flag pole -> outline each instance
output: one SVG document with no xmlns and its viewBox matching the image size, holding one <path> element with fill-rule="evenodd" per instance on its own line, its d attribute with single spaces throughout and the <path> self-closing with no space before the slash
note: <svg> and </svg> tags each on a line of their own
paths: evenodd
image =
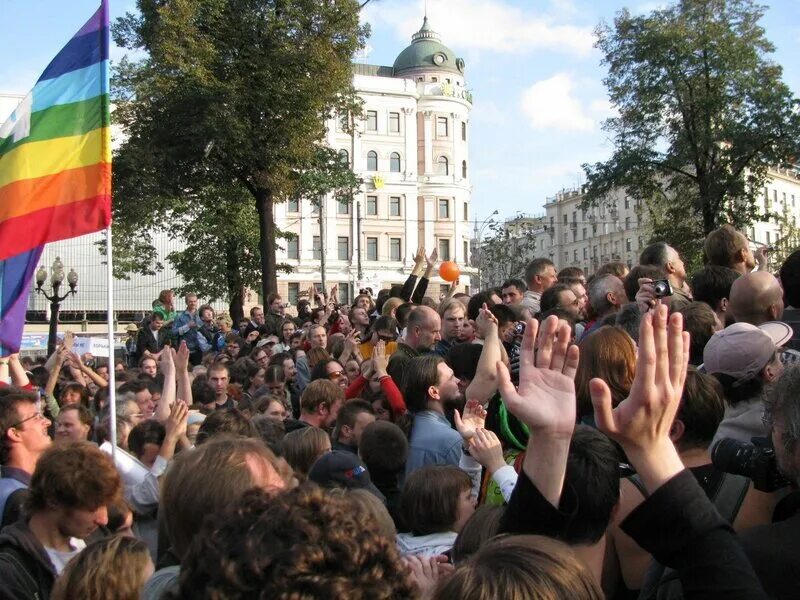
<svg viewBox="0 0 800 600">
<path fill-rule="evenodd" d="M 109 422 L 110 441 L 112 449 L 112 460 L 116 463 L 117 446 L 116 423 L 116 401 L 115 378 L 115 349 L 114 330 L 113 307 L 113 281 L 112 240 L 111 222 L 106 229 L 107 259 L 107 330 L 109 353 L 109 364 L 108 368 L 109 378 L 109 390 L 108 399 L 110 424 Z"/>
</svg>

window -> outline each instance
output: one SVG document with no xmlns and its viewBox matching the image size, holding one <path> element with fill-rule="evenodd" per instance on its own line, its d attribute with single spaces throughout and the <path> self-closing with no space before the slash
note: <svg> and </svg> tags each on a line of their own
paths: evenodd
<svg viewBox="0 0 800 600">
<path fill-rule="evenodd" d="M 766 245 L 769 245 L 771 242 L 771 232 L 767 231 L 766 234 Z"/>
<path fill-rule="evenodd" d="M 389 204 L 389 217 L 401 217 L 401 197 L 390 197 Z"/>
<path fill-rule="evenodd" d="M 299 295 L 299 290 L 300 284 L 289 282 L 288 287 L 287 300 L 289 304 L 296 305 L 298 301 Z"/>
<path fill-rule="evenodd" d="M 632 240 L 630 239 L 626 239 L 626 251 L 630 252 L 631 250 L 632 252 Z"/>
<path fill-rule="evenodd" d="M 389 238 L 390 261 L 402 261 L 401 248 L 401 238 Z"/>
<path fill-rule="evenodd" d="M 434 77 L 436 76 L 432 77 L 431 78 L 431 82 L 435 82 L 434 83 L 438 82 L 438 77 Z"/>
<path fill-rule="evenodd" d="M 294 198 L 296 199 L 292 199 L 288 200 L 287 205 L 287 212 L 292 213 L 296 213 L 300 211 L 299 204 L 299 199 Z"/>
<path fill-rule="evenodd" d="M 377 216 L 378 212 L 377 207 L 377 196 L 367 196 L 366 212 L 367 216 Z"/>
<path fill-rule="evenodd" d="M 315 260 L 321 260 L 321 241 L 320 236 L 313 236 L 312 247 L 312 258 Z"/>
<path fill-rule="evenodd" d="M 625 196 L 624 199 L 624 208 L 629 210 L 630 204 L 628 196 Z"/>
<path fill-rule="evenodd" d="M 465 202 L 463 205 L 463 218 L 464 222 L 469 220 L 468 215 L 469 215 L 468 208 L 468 203 Z"/>
<path fill-rule="evenodd" d="M 587 229 L 588 228 L 584 227 L 582 229 L 582 240 L 585 240 L 587 236 Z"/>
<path fill-rule="evenodd" d="M 638 247 L 639 249 L 643 249 L 643 239 L 640 235 L 640 237 L 638 237 Z"/>
<path fill-rule="evenodd" d="M 448 121 L 447 117 L 437 117 L 436 122 L 436 136 L 440 138 L 444 137 L 444 138 L 448 137 Z"/>
<path fill-rule="evenodd" d="M 338 284 L 338 294 L 340 303 L 344 305 L 350 305 L 352 298 L 352 284 L 342 282 Z"/>
<path fill-rule="evenodd" d="M 467 178 L 467 163 L 464 159 L 464 161 L 462 161 L 462 178 L 465 179 Z"/>
<path fill-rule="evenodd" d="M 367 155 L 367 171 L 378 171 L 378 159 L 377 152 L 373 151 L 369 151 Z"/>
<path fill-rule="evenodd" d="M 467 123 L 462 121 L 461 126 L 461 131 L 462 141 L 466 141 L 467 137 Z"/>
<path fill-rule="evenodd" d="M 349 127 L 349 119 L 348 114 L 341 114 L 338 119 L 337 126 L 340 131 L 346 131 Z"/>
<path fill-rule="evenodd" d="M 792 193 L 791 198 L 792 207 L 795 207 L 795 195 L 793 194 Z"/>
<path fill-rule="evenodd" d="M 449 199 L 439 199 L 438 204 L 438 214 L 440 219 L 449 219 Z"/>
<path fill-rule="evenodd" d="M 565 251 L 564 254 L 564 262 L 565 264 L 569 262 L 569 255 L 568 251 Z"/>
<path fill-rule="evenodd" d="M 573 252 L 573 262 L 577 262 L 578 260 L 578 251 L 576 248 Z"/>
<path fill-rule="evenodd" d="M 349 245 L 349 238 L 345 236 L 339 236 L 337 243 L 337 256 L 339 260 L 347 260 L 350 258 Z"/>
<path fill-rule="evenodd" d="M 398 173 L 401 171 L 401 159 L 399 153 L 393 152 L 390 156 L 390 171 Z"/>
<path fill-rule="evenodd" d="M 450 255 L 450 243 L 449 239 L 439 239 L 438 243 L 439 251 L 439 261 L 446 261 L 451 260 Z"/>
<path fill-rule="evenodd" d="M 378 127 L 377 126 L 377 111 L 369 110 L 367 113 L 367 119 L 366 126 L 368 131 L 377 131 Z"/>
<path fill-rule="evenodd" d="M 569 215 L 565 214 L 563 216 L 563 223 L 565 226 L 568 225 L 568 216 Z"/>
<path fill-rule="evenodd" d="M 630 229 L 630 217 L 625 217 L 625 228 L 626 230 Z"/>
<path fill-rule="evenodd" d="M 437 162 L 437 175 L 449 175 L 449 161 L 445 156 L 441 156 Z"/>
<path fill-rule="evenodd" d="M 337 214 L 342 215 L 350 215 L 350 205 L 348 199 L 341 199 L 337 201 Z"/>
<path fill-rule="evenodd" d="M 287 241 L 287 258 L 296 260 L 299 259 L 299 239 L 296 235 Z"/>
<path fill-rule="evenodd" d="M 767 212 L 770 208 L 769 196 L 769 192 L 767 187 L 764 187 L 764 207 Z"/>
<path fill-rule="evenodd" d="M 378 261 L 378 238 L 374 237 L 368 237 L 366 240 L 366 260 L 371 261 Z"/>
<path fill-rule="evenodd" d="M 584 260 L 588 259 L 588 247 L 584 247 L 583 250 L 583 258 Z"/>
<path fill-rule="evenodd" d="M 469 243 L 466 239 L 463 242 L 463 259 L 465 262 L 469 262 L 470 255 L 469 250 Z"/>
<path fill-rule="evenodd" d="M 389 133 L 400 133 L 400 114 L 396 112 L 389 112 Z"/>
<path fill-rule="evenodd" d="M 345 165 L 349 166 L 350 164 L 349 152 L 345 149 L 339 149 L 338 153 L 342 161 Z"/>
</svg>

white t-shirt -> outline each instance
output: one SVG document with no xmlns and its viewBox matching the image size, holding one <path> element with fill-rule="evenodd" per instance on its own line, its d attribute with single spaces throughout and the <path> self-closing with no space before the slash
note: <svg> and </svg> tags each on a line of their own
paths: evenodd
<svg viewBox="0 0 800 600">
<path fill-rule="evenodd" d="M 70 538 L 70 545 L 73 550 L 67 551 L 60 551 L 46 547 L 44 548 L 50 559 L 58 576 L 62 573 L 69 560 L 82 551 L 87 546 L 83 540 L 76 538 Z"/>
</svg>

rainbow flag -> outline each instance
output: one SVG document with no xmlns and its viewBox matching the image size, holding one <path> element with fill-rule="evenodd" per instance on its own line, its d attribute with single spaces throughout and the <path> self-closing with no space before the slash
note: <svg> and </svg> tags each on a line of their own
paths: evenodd
<svg viewBox="0 0 800 600">
<path fill-rule="evenodd" d="M 107 1 L 102 0 L 101 6 L 49 64 L 32 90 L 0 128 L 0 351 L 3 355 L 18 350 L 25 318 L 25 312 L 31 279 L 45 243 L 71 238 L 104 229 L 111 221 L 111 165 L 108 67 L 109 35 L 109 17 Z"/>
</svg>

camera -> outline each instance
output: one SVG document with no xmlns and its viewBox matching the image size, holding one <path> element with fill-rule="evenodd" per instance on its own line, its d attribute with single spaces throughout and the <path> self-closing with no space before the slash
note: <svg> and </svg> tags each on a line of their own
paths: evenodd
<svg viewBox="0 0 800 600">
<path fill-rule="evenodd" d="M 521 336 L 525 333 L 526 326 L 525 322 L 519 321 L 514 326 L 514 332 L 516 336 Z"/>
<path fill-rule="evenodd" d="M 656 298 L 660 298 L 673 295 L 673 290 L 671 285 L 668 280 L 664 279 L 665 280 L 656 280 L 651 283 L 654 289 L 654 293 Z"/>
<path fill-rule="evenodd" d="M 764 492 L 772 492 L 791 485 L 791 482 L 778 471 L 774 447 L 768 438 L 754 437 L 750 443 L 730 438 L 721 439 L 714 447 L 712 451 L 712 462 L 715 467 L 725 472 L 750 478 L 753 482 L 755 489 Z"/>
</svg>

